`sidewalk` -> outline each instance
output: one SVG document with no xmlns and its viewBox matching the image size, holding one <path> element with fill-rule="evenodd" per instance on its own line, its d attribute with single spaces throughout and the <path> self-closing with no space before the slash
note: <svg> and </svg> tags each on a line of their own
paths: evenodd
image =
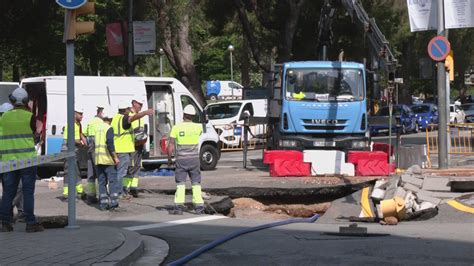
<svg viewBox="0 0 474 266">
<path fill-rule="evenodd" d="M 143 242 L 141 236 L 137 233 L 131 231 L 108 227 L 94 226 L 82 226 L 78 229 L 47 229 L 43 232 L 33 233 L 25 233 L 25 223 L 17 223 L 13 232 L 4 233 L 0 233 L 0 265 L 25 265 L 29 264 L 52 265 L 69 265 L 73 264 L 88 265 L 127 265 L 138 258 L 143 252 Z"/>
</svg>

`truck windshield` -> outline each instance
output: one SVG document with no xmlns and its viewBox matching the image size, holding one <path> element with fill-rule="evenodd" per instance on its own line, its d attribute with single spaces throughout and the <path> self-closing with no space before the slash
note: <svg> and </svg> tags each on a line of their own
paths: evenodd
<svg viewBox="0 0 474 266">
<path fill-rule="evenodd" d="M 224 119 L 233 117 L 237 115 L 241 107 L 242 103 L 224 103 L 220 104 L 210 105 L 207 108 L 207 112 L 209 119 L 213 120 L 214 119 Z"/>
<path fill-rule="evenodd" d="M 364 99 L 364 91 L 363 72 L 359 69 L 288 69 L 286 72 L 285 91 L 287 100 L 296 100 L 325 102 L 332 101 L 359 101 Z"/>
</svg>

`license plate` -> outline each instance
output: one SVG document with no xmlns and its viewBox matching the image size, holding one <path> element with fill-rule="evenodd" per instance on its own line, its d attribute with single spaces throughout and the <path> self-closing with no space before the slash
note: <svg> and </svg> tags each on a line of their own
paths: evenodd
<svg viewBox="0 0 474 266">
<path fill-rule="evenodd" d="M 313 144 L 314 146 L 319 147 L 332 147 L 336 146 L 336 143 L 333 141 L 314 141 Z"/>
<path fill-rule="evenodd" d="M 235 128 L 234 129 L 234 135 L 241 135 L 242 133 L 242 128 L 241 127 L 237 127 Z"/>
<path fill-rule="evenodd" d="M 383 129 L 379 130 L 379 132 L 383 133 L 388 132 L 388 129 Z"/>
</svg>

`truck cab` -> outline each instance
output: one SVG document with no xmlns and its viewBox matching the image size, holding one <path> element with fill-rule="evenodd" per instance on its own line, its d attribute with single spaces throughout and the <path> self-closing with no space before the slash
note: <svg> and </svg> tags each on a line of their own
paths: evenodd
<svg viewBox="0 0 474 266">
<path fill-rule="evenodd" d="M 273 125 L 272 130 L 272 139 L 269 143 L 273 149 L 337 149 L 341 150 L 358 149 L 365 149 L 369 147 L 368 139 L 369 133 L 367 124 L 366 101 L 366 86 L 365 69 L 362 64 L 349 62 L 313 61 L 305 61 L 303 62 L 291 62 L 282 64 L 280 83 L 274 91 L 274 95 L 270 105 L 270 117 Z"/>
</svg>

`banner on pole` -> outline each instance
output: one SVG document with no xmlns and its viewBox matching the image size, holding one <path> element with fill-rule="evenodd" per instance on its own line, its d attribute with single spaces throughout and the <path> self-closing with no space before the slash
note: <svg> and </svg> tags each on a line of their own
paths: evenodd
<svg viewBox="0 0 474 266">
<path fill-rule="evenodd" d="M 445 27 L 446 29 L 463 28 L 474 27 L 474 1 L 470 0 L 444 0 Z"/>
<path fill-rule="evenodd" d="M 118 23 L 110 23 L 106 25 L 106 38 L 109 56 L 123 56 L 124 54 L 124 36 L 122 31 L 122 27 L 121 23 L 116 22 Z"/>
<path fill-rule="evenodd" d="M 156 49 L 156 40 L 155 21 L 133 21 L 133 33 L 134 55 L 145 55 L 154 54 Z"/>
<path fill-rule="evenodd" d="M 407 0 L 407 4 L 409 17 L 410 25 L 411 32 L 425 31 L 430 30 L 437 30 L 437 15 L 438 9 L 437 4 L 437 0 Z"/>
</svg>

